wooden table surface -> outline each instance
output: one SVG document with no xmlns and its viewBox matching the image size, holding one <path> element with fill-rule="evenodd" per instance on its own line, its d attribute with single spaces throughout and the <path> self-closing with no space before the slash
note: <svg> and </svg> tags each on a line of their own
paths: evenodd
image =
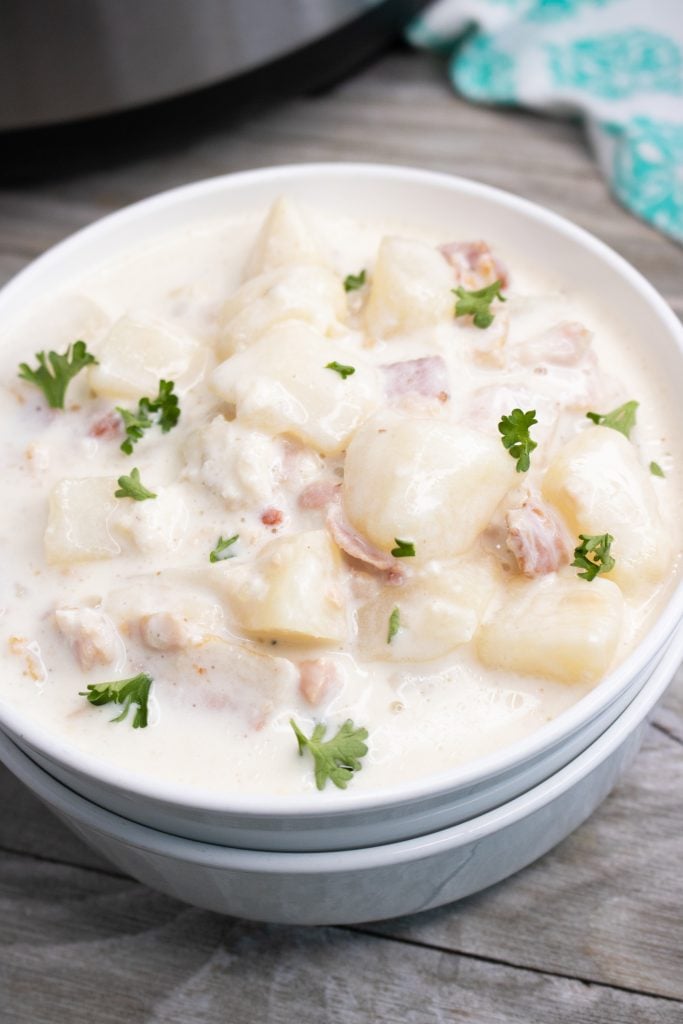
<svg viewBox="0 0 683 1024">
<path fill-rule="evenodd" d="M 551 853 L 515 877 L 461 903 L 413 917 L 362 926 L 310 929 L 252 924 L 184 906 L 121 875 L 76 839 L 0 766 L 0 1024 L 195 1024 L 410 1022 L 671 1024 L 683 1022 L 683 670 L 679 674 L 653 721 L 638 761 L 593 818 Z M 99 216 L 152 193 L 199 178 L 257 166 L 315 160 L 357 160 L 409 164 L 472 177 L 543 203 L 596 233 L 645 273 L 680 315 L 683 311 L 683 251 L 623 211 L 610 197 L 575 123 L 471 106 L 453 96 L 441 64 L 425 56 L 396 50 L 328 94 L 287 102 L 163 152 L 46 184 L 0 189 L 0 281 L 8 278 L 49 246 Z"/>
</svg>

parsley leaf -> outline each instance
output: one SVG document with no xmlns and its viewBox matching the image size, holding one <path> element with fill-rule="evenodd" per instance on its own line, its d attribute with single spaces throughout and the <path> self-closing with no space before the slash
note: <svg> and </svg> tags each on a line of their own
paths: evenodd
<svg viewBox="0 0 683 1024">
<path fill-rule="evenodd" d="M 492 284 L 476 291 L 468 291 L 461 287 L 452 290 L 458 299 L 455 308 L 455 317 L 472 315 L 474 325 L 482 329 L 488 328 L 494 320 L 494 315 L 490 309 L 491 303 L 497 299 L 502 302 L 507 301 L 501 292 L 503 281 L 499 279 Z"/>
<path fill-rule="evenodd" d="M 128 454 L 132 454 L 134 445 L 143 437 L 144 431 L 153 425 L 152 421 L 145 415 L 137 414 L 121 407 L 116 407 L 116 411 L 121 415 L 127 437 L 120 446 L 121 450 Z"/>
<path fill-rule="evenodd" d="M 363 287 L 366 281 L 366 270 L 362 269 L 358 274 L 348 274 L 343 283 L 344 289 L 347 293 L 353 291 L 358 290 Z"/>
<path fill-rule="evenodd" d="M 167 432 L 176 425 L 180 417 L 180 411 L 178 397 L 174 392 L 174 382 L 161 379 L 159 383 L 159 388 L 156 398 L 152 399 L 144 397 L 139 400 L 137 413 L 119 407 L 115 407 L 122 417 L 127 436 L 121 445 L 121 450 L 128 454 L 132 454 L 134 445 L 141 439 L 145 430 L 150 428 L 156 423 L 160 426 L 163 432 Z M 155 419 L 150 418 L 154 415 Z"/>
<path fill-rule="evenodd" d="M 293 720 L 289 719 L 296 736 L 301 757 L 307 747 L 314 760 L 316 785 L 319 790 L 323 789 L 328 779 L 338 788 L 345 789 L 354 774 L 362 768 L 360 761 L 368 752 L 368 748 L 364 741 L 368 736 L 368 731 L 364 728 L 355 729 L 352 720 L 347 719 L 331 740 L 323 742 L 327 727 L 321 723 L 316 725 L 311 737 L 306 737 Z"/>
<path fill-rule="evenodd" d="M 157 495 L 145 488 L 140 479 L 140 474 L 138 468 L 133 468 L 129 476 L 125 475 L 118 478 L 119 489 L 115 490 L 115 496 L 120 498 L 129 497 L 137 501 L 141 501 L 158 497 Z"/>
<path fill-rule="evenodd" d="M 335 361 L 327 363 L 325 367 L 336 372 L 344 379 L 355 373 L 355 368 L 351 366 L 345 365 Z"/>
<path fill-rule="evenodd" d="M 398 538 L 394 538 L 396 546 L 395 548 L 391 549 L 391 555 L 398 558 L 401 557 L 415 557 L 415 546 L 413 542 L 401 540 Z"/>
<path fill-rule="evenodd" d="M 69 382 L 86 366 L 97 363 L 96 358 L 88 352 L 85 341 L 78 340 L 73 345 L 69 345 L 65 354 L 59 354 L 51 350 L 47 356 L 44 351 L 35 354 L 39 365 L 34 371 L 25 362 L 19 365 L 19 377 L 38 386 L 43 392 L 51 408 L 64 408 L 65 395 Z"/>
<path fill-rule="evenodd" d="M 119 722 L 127 718 L 131 704 L 136 704 L 136 709 L 132 724 L 132 728 L 145 728 L 148 723 L 148 697 L 153 680 L 151 676 L 143 673 L 128 679 L 88 685 L 86 691 L 80 691 L 79 695 L 85 696 L 91 704 L 98 706 L 110 703 L 123 704 L 123 711 L 110 721 Z"/>
<path fill-rule="evenodd" d="M 537 447 L 537 443 L 530 438 L 530 427 L 537 423 L 535 410 L 525 412 L 518 408 L 514 408 L 508 416 L 503 416 L 498 425 L 502 443 L 511 456 L 517 460 L 516 465 L 517 472 L 527 472 L 530 467 L 530 454 Z"/>
<path fill-rule="evenodd" d="M 227 539 L 220 536 L 216 546 L 211 552 L 209 558 L 211 563 L 215 563 L 226 559 L 234 557 L 234 552 L 228 550 L 238 539 L 240 535 L 235 535 Z"/>
<path fill-rule="evenodd" d="M 663 470 L 657 462 L 653 461 L 649 463 L 649 467 L 651 474 L 661 478 L 665 478 L 665 474 Z"/>
<path fill-rule="evenodd" d="M 600 414 L 593 412 L 589 412 L 585 415 L 596 424 L 612 428 L 622 433 L 626 438 L 630 438 L 630 432 L 634 428 L 636 421 L 636 412 L 639 405 L 638 401 L 629 401 L 610 412 L 606 414 Z"/>
<path fill-rule="evenodd" d="M 615 564 L 615 560 L 610 554 L 611 545 L 614 539 L 611 534 L 597 535 L 586 535 L 580 534 L 579 538 L 583 543 L 574 550 L 575 558 L 571 565 L 585 571 L 577 573 L 579 577 L 592 581 L 598 574 L 611 572 Z"/>
<path fill-rule="evenodd" d="M 399 631 L 400 627 L 400 611 L 399 607 L 395 607 L 391 613 L 389 618 L 387 640 L 387 644 L 391 643 L 393 639 Z"/>
</svg>

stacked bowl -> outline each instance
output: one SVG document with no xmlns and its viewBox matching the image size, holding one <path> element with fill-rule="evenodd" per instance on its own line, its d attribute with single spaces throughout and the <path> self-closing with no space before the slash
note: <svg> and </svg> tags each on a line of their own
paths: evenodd
<svg viewBox="0 0 683 1024">
<path fill-rule="evenodd" d="M 317 798 L 248 796 L 223 798 L 177 782 L 143 779 L 98 760 L 34 723 L 0 698 L 0 759 L 86 841 L 123 870 L 155 888 L 202 907 L 254 919 L 300 924 L 350 923 L 415 912 L 459 899 L 506 877 L 545 853 L 592 813 L 637 751 L 647 720 L 683 658 L 683 588 L 679 585 L 641 642 L 611 674 L 573 706 L 523 740 L 455 769 L 383 790 L 317 794 Z M 663 300 L 636 271 L 596 239 L 558 217 L 520 199 L 468 181 L 413 170 L 366 165 L 310 165 L 244 173 L 188 186 L 135 205 L 77 234 L 34 263 L 0 293 L 0 314 L 8 320 L 44 291 L 99 260 L 119 255 L 141 240 L 203 218 L 226 216 L 242 206 L 265 206 L 282 193 L 324 203 L 332 196 L 355 216 L 379 216 L 410 208 L 412 220 L 436 224 L 445 203 L 462 211 L 465 220 L 511 245 L 522 238 L 527 252 L 545 253 L 558 277 L 599 291 L 650 345 L 650 357 L 673 390 L 682 373 L 683 330 Z"/>
</svg>

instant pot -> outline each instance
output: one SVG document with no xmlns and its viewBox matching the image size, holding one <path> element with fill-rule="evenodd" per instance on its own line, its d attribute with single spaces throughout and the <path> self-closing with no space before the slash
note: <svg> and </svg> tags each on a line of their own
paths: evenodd
<svg viewBox="0 0 683 1024">
<path fill-rule="evenodd" d="M 239 115 L 272 98 L 323 89 L 352 72 L 396 38 L 409 18 L 425 5 L 425 0 L 61 0 L 49 3 L 28 3 L 24 0 L 2 0 L 0 7 L 0 174 L 7 177 L 37 174 L 84 152 L 121 152 L 142 138 L 147 142 L 170 131 L 188 130 Z"/>
</svg>

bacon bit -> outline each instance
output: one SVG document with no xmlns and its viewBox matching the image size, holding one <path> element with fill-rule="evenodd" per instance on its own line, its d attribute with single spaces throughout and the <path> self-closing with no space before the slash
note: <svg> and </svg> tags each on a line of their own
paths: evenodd
<svg viewBox="0 0 683 1024">
<path fill-rule="evenodd" d="M 556 571 L 570 560 L 573 546 L 563 525 L 554 511 L 539 498 L 529 496 L 519 508 L 509 510 L 505 517 L 508 530 L 506 545 L 515 557 L 522 573 L 530 578 Z"/>
<path fill-rule="evenodd" d="M 402 397 L 406 395 L 418 395 L 432 398 L 445 403 L 449 397 L 449 383 L 446 363 L 441 356 L 428 356 L 420 358 L 383 365 L 379 368 L 384 372 L 386 394 L 390 399 Z"/>
<path fill-rule="evenodd" d="M 440 252 L 455 271 L 456 283 L 468 290 L 477 290 L 500 280 L 504 289 L 509 286 L 509 274 L 504 264 L 494 256 L 488 244 L 483 241 L 457 242 L 447 243 L 439 247 Z"/>
<path fill-rule="evenodd" d="M 282 523 L 284 516 L 282 511 L 273 507 L 264 510 L 261 516 L 261 522 L 267 526 L 276 526 Z"/>
<path fill-rule="evenodd" d="M 340 501 L 335 501 L 328 509 L 326 520 L 326 525 L 337 545 L 349 556 L 382 571 L 402 572 L 393 556 L 377 548 L 351 527 L 345 519 Z"/>
<path fill-rule="evenodd" d="M 341 487 L 341 483 L 328 479 L 323 479 L 315 481 L 307 486 L 300 494 L 298 498 L 298 504 L 301 509 L 322 509 L 328 506 L 338 495 Z"/>
<path fill-rule="evenodd" d="M 88 436 L 95 438 L 114 438 L 122 435 L 122 419 L 119 413 L 115 411 L 110 411 L 92 422 L 88 431 Z"/>
<path fill-rule="evenodd" d="M 317 706 L 332 693 L 331 691 L 340 687 L 341 681 L 337 666 L 331 661 L 324 658 L 312 660 L 305 660 L 299 663 L 300 680 L 299 685 L 299 691 L 310 706 Z"/>
</svg>

